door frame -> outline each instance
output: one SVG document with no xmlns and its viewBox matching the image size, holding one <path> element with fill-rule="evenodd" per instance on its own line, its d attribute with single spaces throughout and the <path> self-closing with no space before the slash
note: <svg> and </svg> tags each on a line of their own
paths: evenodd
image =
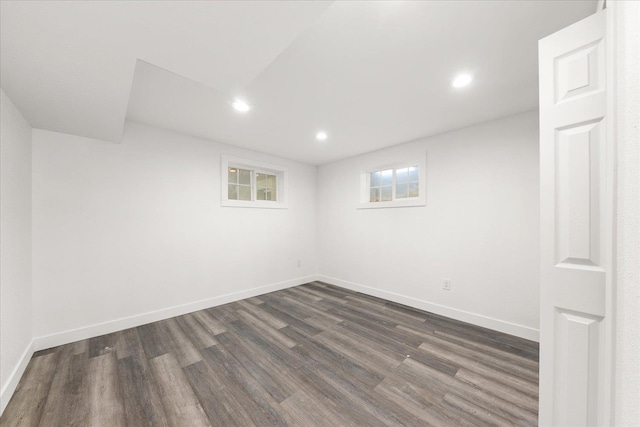
<svg viewBox="0 0 640 427">
<path fill-rule="evenodd" d="M 640 250 L 637 244 L 640 232 L 640 209 L 638 202 L 640 191 L 640 149 L 638 145 L 640 134 L 637 124 L 640 119 L 640 85 L 636 67 L 640 62 L 640 3 L 633 1 L 610 1 L 605 3 L 608 11 L 606 34 L 608 55 L 607 60 L 608 87 L 607 108 L 612 118 L 608 136 L 615 149 L 614 155 L 613 236 L 612 256 L 613 260 L 609 302 L 612 315 L 612 326 L 609 358 L 606 363 L 609 369 L 605 384 L 609 387 L 605 391 L 608 401 L 608 414 L 611 425 L 635 425 L 640 423 L 640 410 L 637 405 L 640 395 L 640 385 L 632 380 L 639 375 L 640 356 L 637 352 L 637 346 L 640 339 L 640 301 L 637 297 L 640 293 L 640 269 L 638 265 Z M 623 185 L 618 187 L 618 178 Z"/>
<path fill-rule="evenodd" d="M 609 272 L 606 276 L 605 295 L 606 300 L 605 309 L 609 320 L 606 327 L 604 347 L 604 356 L 605 360 L 602 386 L 604 399 L 603 404 L 603 421 L 608 425 L 614 425 L 614 402 L 616 354 L 615 350 L 617 301 L 616 300 L 616 266 L 617 262 L 616 242 L 617 220 L 617 142 L 618 124 L 616 98 L 617 100 L 616 61 L 618 54 L 617 32 L 618 8 L 615 1 L 605 1 L 599 7 L 606 8 L 607 14 L 605 34 L 606 40 L 606 104 L 608 125 L 606 132 L 607 149 L 606 153 L 607 159 L 606 186 L 603 195 L 607 208 L 607 217 L 604 218 L 607 235 L 604 242 L 606 246 L 606 262 L 609 267 Z"/>
</svg>

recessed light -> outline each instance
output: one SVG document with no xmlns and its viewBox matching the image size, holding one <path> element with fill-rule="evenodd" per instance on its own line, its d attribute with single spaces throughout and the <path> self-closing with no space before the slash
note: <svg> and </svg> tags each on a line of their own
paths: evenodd
<svg viewBox="0 0 640 427">
<path fill-rule="evenodd" d="M 456 76 L 452 82 L 452 86 L 455 88 L 459 88 L 464 87 L 470 84 L 473 79 L 473 77 L 469 74 L 460 74 Z"/>
<path fill-rule="evenodd" d="M 319 131 L 316 135 L 316 139 L 320 141 L 323 141 L 327 139 L 328 137 L 327 133 L 323 131 Z"/>
<path fill-rule="evenodd" d="M 239 112 L 248 112 L 251 108 L 246 102 L 240 99 L 235 99 L 232 105 L 235 110 Z"/>
</svg>

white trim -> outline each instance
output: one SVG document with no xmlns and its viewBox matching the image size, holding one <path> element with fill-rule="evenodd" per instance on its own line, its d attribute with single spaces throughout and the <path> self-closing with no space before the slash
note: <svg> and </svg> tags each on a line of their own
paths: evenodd
<svg viewBox="0 0 640 427">
<path fill-rule="evenodd" d="M 380 166 L 380 165 L 372 166 L 360 171 L 360 198 L 356 207 L 358 209 L 374 209 L 387 208 L 410 207 L 421 207 L 426 206 L 426 189 L 427 185 L 426 174 L 426 154 L 415 159 L 410 159 Z M 413 166 L 418 166 L 419 170 L 419 196 L 417 197 L 396 199 L 396 177 L 395 170 Z M 370 173 L 389 169 L 394 169 L 392 184 L 392 188 L 393 200 L 384 202 L 370 202 Z"/>
<path fill-rule="evenodd" d="M 426 202 L 424 197 L 417 197 L 415 198 L 410 198 L 390 201 L 384 202 L 369 202 L 361 203 L 356 209 L 377 209 L 390 208 L 413 207 L 422 207 L 426 206 Z"/>
<path fill-rule="evenodd" d="M 36 351 L 106 334 L 134 327 L 212 307 L 296 286 L 317 280 L 317 275 L 310 275 L 272 284 L 210 298 L 123 318 L 44 336 L 34 338 L 34 347 Z"/>
<path fill-rule="evenodd" d="M 607 6 L 610 20 L 607 24 L 607 33 L 614 57 L 611 65 L 615 74 L 615 91 L 612 96 L 615 119 L 610 125 L 615 131 L 616 142 L 617 176 L 615 226 L 615 260 L 616 264 L 614 298 L 616 320 L 613 339 L 615 347 L 607 364 L 613 367 L 611 393 L 612 415 L 610 426 L 640 426 L 640 351 L 640 263 L 640 195 L 640 129 L 637 125 L 640 121 L 640 76 L 637 71 L 640 60 L 640 3 L 610 1 Z"/>
<path fill-rule="evenodd" d="M 0 414 L 1 416 L 14 393 L 20 380 L 21 379 L 34 352 L 34 340 L 32 339 L 27 346 L 20 358 L 18 363 L 11 372 L 7 380 L 3 385 L 0 394 Z"/>
<path fill-rule="evenodd" d="M 221 206 L 226 207 L 256 208 L 277 209 L 288 209 L 288 169 L 284 166 L 223 154 L 221 156 Z M 252 170 L 251 201 L 237 200 L 232 200 L 228 199 L 228 169 L 230 165 L 244 169 L 248 169 Z M 270 173 L 277 176 L 277 201 L 267 201 L 255 200 L 255 188 L 253 184 L 255 172 L 264 173 Z"/>
<path fill-rule="evenodd" d="M 619 122 L 617 114 L 618 86 L 618 55 L 621 50 L 618 38 L 619 32 L 619 18 L 620 5 L 617 1 L 607 5 L 606 0 L 600 0 L 602 8 L 596 13 L 606 13 L 605 41 L 606 45 L 606 119 L 607 123 L 606 134 L 606 159 L 605 186 L 602 190 L 600 210 L 604 211 L 602 221 L 601 242 L 603 249 L 603 267 L 606 271 L 605 278 L 605 310 L 606 316 L 602 328 L 602 335 L 601 353 L 604 360 L 602 364 L 602 411 L 599 424 L 606 425 L 614 425 L 615 402 L 616 354 L 617 300 L 617 258 L 616 247 L 617 243 L 616 234 L 617 229 L 618 165 L 617 159 Z"/>
<path fill-rule="evenodd" d="M 514 323 L 501 320 L 478 314 L 469 312 L 403 295 L 367 286 L 322 275 L 318 275 L 318 280 L 337 286 L 405 305 L 429 312 L 490 329 L 534 341 L 539 342 L 539 330 L 537 329 Z"/>
</svg>

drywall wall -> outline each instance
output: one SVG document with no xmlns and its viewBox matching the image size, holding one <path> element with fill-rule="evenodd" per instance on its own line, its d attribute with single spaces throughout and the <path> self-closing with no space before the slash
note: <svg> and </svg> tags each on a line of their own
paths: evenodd
<svg viewBox="0 0 640 427">
<path fill-rule="evenodd" d="M 618 96 L 616 101 L 618 148 L 617 245 L 617 296 L 615 386 L 615 426 L 640 426 L 640 337 L 640 76 L 640 3 L 633 1 L 618 1 L 607 5 L 611 12 L 616 12 L 617 24 L 612 28 L 618 41 L 616 54 Z"/>
<path fill-rule="evenodd" d="M 0 384 L 1 388 L 0 413 L 4 410 L 32 354 L 32 293 L 31 248 L 31 127 L 4 92 L 0 92 L 0 265 Z"/>
<path fill-rule="evenodd" d="M 311 166 L 139 124 L 128 122 L 122 142 L 117 144 L 35 129 L 33 135 L 33 266 L 36 347 L 41 348 L 109 332 L 305 282 L 315 277 L 316 167 Z M 220 207 L 220 166 L 222 153 L 288 167 L 288 209 L 267 209 Z"/>
<path fill-rule="evenodd" d="M 532 339 L 538 339 L 539 283 L 539 198 L 538 113 L 530 112 L 321 166 L 318 175 L 318 209 L 319 268 L 325 281 L 488 327 Z M 426 207 L 375 209 L 357 209 L 361 171 L 378 166 L 413 160 L 426 155 Z M 451 279 L 452 290 L 442 290 L 443 278 Z"/>
</svg>

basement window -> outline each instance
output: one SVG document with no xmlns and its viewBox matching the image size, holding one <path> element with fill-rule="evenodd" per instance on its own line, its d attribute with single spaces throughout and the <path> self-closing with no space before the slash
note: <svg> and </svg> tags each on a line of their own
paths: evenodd
<svg viewBox="0 0 640 427">
<path fill-rule="evenodd" d="M 372 168 L 361 172 L 361 197 L 359 208 L 363 209 L 372 208 L 426 206 L 425 188 L 426 182 L 425 161 L 407 161 L 402 163 Z"/>
<path fill-rule="evenodd" d="M 221 205 L 227 207 L 245 207 L 287 209 L 286 198 L 286 168 L 277 165 L 230 156 L 223 155 L 221 165 Z"/>
</svg>

